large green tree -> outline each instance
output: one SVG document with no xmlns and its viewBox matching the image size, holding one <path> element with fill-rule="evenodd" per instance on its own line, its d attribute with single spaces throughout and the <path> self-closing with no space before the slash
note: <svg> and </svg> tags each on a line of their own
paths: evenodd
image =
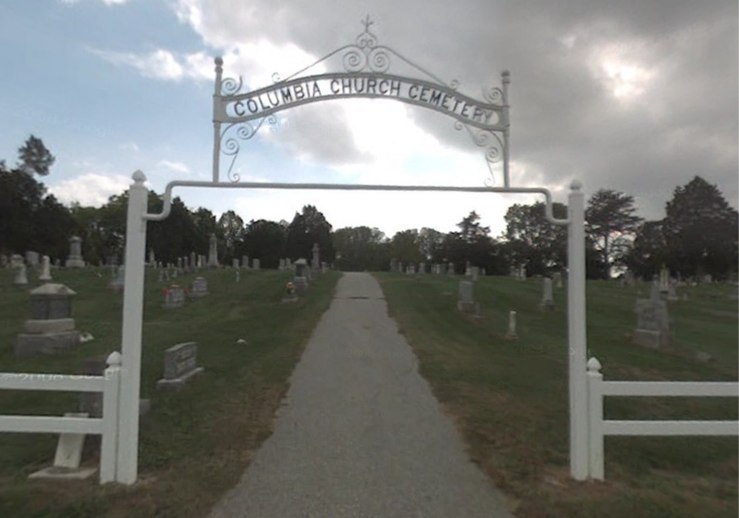
<svg viewBox="0 0 739 518">
<path fill-rule="evenodd" d="M 336 264 L 339 269 L 347 271 L 381 270 L 387 268 L 387 248 L 384 244 L 386 235 L 378 229 L 364 226 L 357 227 L 347 227 L 336 230 L 333 234 L 333 241 L 336 252 Z"/>
<path fill-rule="evenodd" d="M 251 258 L 260 258 L 260 265 L 266 268 L 277 268 L 280 259 L 285 257 L 285 243 L 287 231 L 287 226 L 277 222 L 262 219 L 258 220 L 253 220 L 246 226 L 243 239 L 236 247 L 236 252 L 238 256 L 248 255 Z"/>
<path fill-rule="evenodd" d="M 319 245 L 321 261 L 332 262 L 335 256 L 331 234 L 332 226 L 315 206 L 305 205 L 300 213 L 296 213 L 292 221 L 288 226 L 286 238 L 286 253 L 293 260 L 303 258 L 310 262 L 312 258 L 312 249 L 315 242 Z"/>
<path fill-rule="evenodd" d="M 634 237 L 636 231 L 643 219 L 637 216 L 633 197 L 617 191 L 605 189 L 599 189 L 590 199 L 585 213 L 586 225 L 586 231 L 594 248 L 600 256 L 600 261 L 603 266 L 603 278 L 609 279 L 611 275 L 611 266 L 623 264 Z"/>
<path fill-rule="evenodd" d="M 709 274 L 720 277 L 725 277 L 737 270 L 737 251 L 738 217 L 737 210 L 730 206 L 716 186 L 709 183 L 699 176 L 695 176 L 688 184 L 675 188 L 672 199 L 666 204 L 666 216 L 662 225 L 669 257 L 669 267 L 687 276 Z"/>
<path fill-rule="evenodd" d="M 514 265 L 525 264 L 528 275 L 544 274 L 550 271 L 562 269 L 566 264 L 567 242 L 567 231 L 565 226 L 551 224 L 545 217 L 545 206 L 543 202 L 537 202 L 531 205 L 515 204 L 510 207 L 504 217 L 506 222 L 505 243 L 504 248 L 508 263 Z M 556 218 L 565 218 L 567 214 L 567 207 L 560 203 L 553 203 L 553 213 Z"/>
</svg>

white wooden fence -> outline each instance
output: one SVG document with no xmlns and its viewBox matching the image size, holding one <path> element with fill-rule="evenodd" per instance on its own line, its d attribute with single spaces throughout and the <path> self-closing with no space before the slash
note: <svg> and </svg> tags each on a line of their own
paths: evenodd
<svg viewBox="0 0 739 518">
<path fill-rule="evenodd" d="M 30 373 L 0 373 L 0 389 L 11 390 L 63 391 L 80 392 L 101 392 L 103 396 L 102 418 L 59 417 L 49 416 L 0 415 L 0 432 L 54 433 L 101 434 L 100 475 L 100 484 L 116 480 L 116 469 L 118 414 L 121 354 L 113 351 L 107 358 L 108 367 L 102 376 L 69 375 Z"/>
<path fill-rule="evenodd" d="M 693 397 L 739 397 L 739 383 L 733 382 L 665 382 L 603 381 L 600 362 L 594 357 L 587 362 L 588 392 L 588 409 L 589 443 L 588 454 L 590 479 L 604 480 L 604 435 L 636 436 L 675 436 L 679 435 L 698 436 L 726 436 L 739 435 L 739 421 L 722 421 L 658 420 L 652 421 L 630 420 L 603 420 L 603 397 L 608 396 L 652 396 Z"/>
</svg>

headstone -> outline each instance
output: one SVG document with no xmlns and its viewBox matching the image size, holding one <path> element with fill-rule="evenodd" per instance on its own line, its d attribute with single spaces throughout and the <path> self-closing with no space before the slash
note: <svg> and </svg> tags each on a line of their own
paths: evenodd
<svg viewBox="0 0 739 518">
<path fill-rule="evenodd" d="M 447 269 L 447 274 L 451 276 L 455 275 L 455 270 L 454 263 L 449 261 Z"/>
<path fill-rule="evenodd" d="M 163 307 L 168 309 L 184 307 L 185 302 L 185 290 L 181 285 L 173 284 L 163 290 L 164 300 Z"/>
<path fill-rule="evenodd" d="M 285 268 L 285 260 L 283 259 L 279 259 L 278 268 L 279 271 L 283 271 Z"/>
<path fill-rule="evenodd" d="M 427 273 L 426 272 L 426 266 L 425 262 L 421 262 L 420 264 L 419 262 L 418 273 L 423 274 Z"/>
<path fill-rule="evenodd" d="M 671 336 L 669 328 L 669 320 L 667 303 L 660 298 L 658 289 L 653 290 L 650 299 L 638 299 L 636 303 L 635 310 L 637 314 L 637 325 L 633 335 L 633 340 L 636 344 L 656 349 L 671 346 Z"/>
<path fill-rule="evenodd" d="M 474 283 L 471 281 L 460 281 L 459 286 L 457 307 L 461 312 L 479 314 L 479 306 L 474 300 L 473 292 L 474 288 Z"/>
<path fill-rule="evenodd" d="M 165 350 L 163 375 L 162 379 L 157 381 L 157 388 L 162 389 L 173 389 L 178 390 L 183 387 L 186 382 L 194 376 L 205 370 L 197 365 L 197 344 L 194 342 L 187 342 L 176 345 Z"/>
<path fill-rule="evenodd" d="M 659 292 L 666 296 L 669 291 L 669 270 L 663 266 L 660 271 L 659 278 Z"/>
<path fill-rule="evenodd" d="M 479 267 L 475 266 L 471 266 L 470 269 L 470 277 L 473 282 L 474 282 L 478 281 L 479 275 Z"/>
<path fill-rule="evenodd" d="M 17 254 L 13 254 L 10 258 L 10 267 L 13 269 L 20 267 L 21 265 L 25 265 L 25 263 L 24 259 L 21 255 Z"/>
<path fill-rule="evenodd" d="M 238 258 L 234 258 L 233 260 L 232 258 L 232 268 L 239 269 L 239 267 L 240 267 Z"/>
<path fill-rule="evenodd" d="M 328 263 L 324 262 L 322 262 L 321 265 L 321 269 L 322 273 L 326 273 L 329 271 L 329 267 Z"/>
<path fill-rule="evenodd" d="M 190 292 L 190 297 L 194 298 L 198 297 L 202 297 L 208 295 L 208 284 L 206 279 L 202 277 L 197 277 L 193 280 Z"/>
<path fill-rule="evenodd" d="M 216 267 L 220 264 L 218 262 L 217 247 L 217 238 L 213 232 L 210 237 L 209 244 L 208 267 Z"/>
<path fill-rule="evenodd" d="M 81 252 L 81 245 L 82 239 L 77 236 L 72 236 L 69 241 L 70 245 L 70 252 L 68 257 L 64 265 L 69 268 L 84 267 L 85 263 L 82 257 Z"/>
<path fill-rule="evenodd" d="M 526 270 L 525 265 L 520 265 L 519 269 L 518 278 L 520 280 L 526 280 L 527 276 L 526 275 Z"/>
<path fill-rule="evenodd" d="M 26 251 L 25 255 L 25 259 L 26 263 L 29 267 L 37 267 L 39 264 L 39 253 L 34 251 Z"/>
<path fill-rule="evenodd" d="M 465 267 L 465 271 L 464 275 L 467 277 L 470 277 L 471 275 L 471 265 L 470 261 L 466 261 Z"/>
<path fill-rule="evenodd" d="M 31 318 L 24 323 L 24 333 L 17 335 L 15 346 L 15 357 L 26 357 L 38 354 L 52 354 L 73 348 L 80 343 L 80 333 L 74 329 L 75 325 L 72 315 L 72 297 L 77 294 L 68 287 L 61 284 L 46 283 L 30 292 Z"/>
<path fill-rule="evenodd" d="M 164 281 L 164 270 L 159 269 L 157 282 L 161 283 L 162 282 Z"/>
<path fill-rule="evenodd" d="M 673 279 L 670 279 L 668 286 L 667 299 L 669 301 L 679 301 L 680 299 L 677 294 L 676 289 L 677 281 Z"/>
<path fill-rule="evenodd" d="M 514 340 L 518 339 L 516 327 L 517 323 L 516 322 L 516 311 L 511 310 L 509 313 L 508 325 L 508 329 L 506 333 L 505 338 L 509 340 Z"/>
<path fill-rule="evenodd" d="M 241 263 L 245 269 L 249 269 L 250 262 L 249 260 L 249 256 L 247 255 L 243 255 L 241 261 Z"/>
<path fill-rule="evenodd" d="M 189 258 L 189 263 L 190 271 L 193 271 L 197 266 L 197 257 L 195 253 L 196 252 L 191 252 Z"/>
<path fill-rule="evenodd" d="M 390 261 L 390 271 L 391 273 L 395 273 L 399 270 L 397 270 L 398 265 L 397 264 L 398 262 L 396 258 L 391 258 Z"/>
<path fill-rule="evenodd" d="M 295 273 L 293 283 L 298 294 L 304 293 L 308 286 L 308 280 L 307 276 L 309 272 L 307 265 L 307 261 L 302 258 L 295 261 Z"/>
<path fill-rule="evenodd" d="M 178 270 L 181 270 L 183 266 L 183 259 L 182 257 L 178 257 L 176 261 L 176 266 Z"/>
<path fill-rule="evenodd" d="M 41 281 L 48 281 L 52 280 L 50 272 L 50 259 L 48 255 L 43 255 L 41 263 L 41 271 L 38 278 Z"/>
<path fill-rule="evenodd" d="M 707 274 L 703 276 L 702 281 L 702 282 L 707 284 L 711 284 L 713 281 L 712 275 L 708 274 Z"/>
<path fill-rule="evenodd" d="M 28 285 L 27 270 L 25 264 L 21 263 L 15 270 L 15 276 L 13 281 L 13 285 L 18 287 L 22 287 Z"/>
<path fill-rule="evenodd" d="M 154 266 L 156 265 L 156 261 L 155 256 L 153 249 L 149 249 L 148 260 L 149 265 L 153 267 Z"/>
<path fill-rule="evenodd" d="M 632 287 L 635 283 L 635 281 L 633 273 L 631 270 L 626 270 L 623 275 L 622 279 L 623 281 L 622 285 L 628 287 Z"/>
<path fill-rule="evenodd" d="M 546 276 L 543 280 L 543 292 L 542 299 L 540 303 L 540 308 L 547 310 L 554 310 L 553 294 L 552 289 L 552 279 Z"/>
<path fill-rule="evenodd" d="M 562 276 L 561 272 L 558 271 L 553 273 L 553 277 L 552 280 L 556 288 L 560 289 L 563 288 Z"/>
<path fill-rule="evenodd" d="M 260 259 L 256 258 L 255 257 L 252 261 L 252 269 L 256 270 L 260 270 Z"/>
<path fill-rule="evenodd" d="M 30 474 L 28 479 L 74 479 L 79 480 L 87 478 L 93 475 L 97 470 L 97 468 L 91 467 L 80 468 L 83 449 L 85 438 L 85 434 L 72 433 L 61 433 L 59 437 L 53 465 Z M 63 417 L 87 418 L 88 414 L 83 412 L 75 413 L 66 412 Z"/>
<path fill-rule="evenodd" d="M 121 265 L 117 271 L 117 277 L 109 283 L 108 287 L 116 292 L 120 292 L 124 290 L 125 284 L 125 265 Z"/>
<path fill-rule="evenodd" d="M 240 271 L 241 270 L 237 269 L 235 271 L 235 282 L 238 283 L 240 282 Z"/>
</svg>

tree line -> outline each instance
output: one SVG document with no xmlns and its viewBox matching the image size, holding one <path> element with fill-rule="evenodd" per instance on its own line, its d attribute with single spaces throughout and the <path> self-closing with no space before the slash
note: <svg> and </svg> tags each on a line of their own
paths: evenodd
<svg viewBox="0 0 739 518">
<path fill-rule="evenodd" d="M 217 235 L 220 261 L 225 264 L 245 255 L 259 258 L 264 268 L 276 268 L 281 258 L 310 258 L 314 242 L 319 244 L 322 259 L 343 270 L 387 270 L 392 259 L 405 263 L 453 263 L 460 273 L 467 262 L 485 269 L 488 274 L 507 275 L 511 269 L 524 266 L 528 275 L 546 274 L 565 269 L 567 245 L 566 227 L 553 225 L 546 220 L 543 203 L 511 205 L 505 216 L 506 229 L 501 235 L 493 237 L 474 210 L 460 220 L 455 231 L 444 233 L 431 228 L 409 229 L 388 237 L 380 229 L 363 226 L 334 229 L 318 209 L 308 204 L 289 221 L 244 220 L 231 210 L 218 217 L 206 208 L 189 209 L 178 196 L 174 198 L 169 218 L 148 224 L 147 246 L 160 262 L 172 262 L 191 253 L 207 254 L 210 234 Z M 589 197 L 586 210 L 586 257 L 589 278 L 608 278 L 628 267 L 635 275 L 650 278 L 664 266 L 685 277 L 709 274 L 716 278 L 736 278 L 738 258 L 738 215 L 716 187 L 697 175 L 687 185 L 676 187 L 661 220 L 647 221 L 637 215 L 633 195 L 602 188 Z M 68 240 L 73 234 L 83 238 L 83 257 L 94 265 L 122 259 L 124 249 L 127 193 L 112 196 L 100 208 L 62 205 L 35 176 L 47 176 L 55 159 L 39 138 L 31 136 L 19 150 L 18 163 L 12 168 L 0 160 L 0 253 L 8 255 L 33 250 L 63 260 L 69 252 Z M 160 212 L 163 204 L 160 194 L 150 190 L 148 204 L 150 212 Z M 567 205 L 553 203 L 554 217 L 563 218 L 567 216 Z"/>
</svg>

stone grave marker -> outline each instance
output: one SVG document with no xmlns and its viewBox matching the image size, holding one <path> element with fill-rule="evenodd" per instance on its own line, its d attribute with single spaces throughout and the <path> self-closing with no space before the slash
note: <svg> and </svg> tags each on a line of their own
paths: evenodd
<svg viewBox="0 0 739 518">
<path fill-rule="evenodd" d="M 157 381 L 157 388 L 162 389 L 173 389 L 178 390 L 183 387 L 186 382 L 194 376 L 205 370 L 197 365 L 197 344 L 194 342 L 187 342 L 176 345 L 165 350 L 163 377 Z"/>
<path fill-rule="evenodd" d="M 202 297 L 208 295 L 208 284 L 206 279 L 202 277 L 197 277 L 193 280 L 190 292 L 190 297 L 193 298 Z"/>
<path fill-rule="evenodd" d="M 260 259 L 256 258 L 255 257 L 252 261 L 252 269 L 256 270 L 260 270 Z"/>
<path fill-rule="evenodd" d="M 314 271 L 318 271 L 320 268 L 320 249 L 318 243 L 314 243 L 312 250 L 312 256 L 311 267 Z"/>
<path fill-rule="evenodd" d="M 69 255 L 65 263 L 65 267 L 71 268 L 84 267 L 85 263 L 82 257 L 81 251 L 81 247 L 82 239 L 78 236 L 72 236 L 69 241 L 70 245 L 70 250 Z"/>
<path fill-rule="evenodd" d="M 667 303 L 659 297 L 659 288 L 657 285 L 657 290 L 653 289 L 652 294 L 649 299 L 638 299 L 636 302 L 635 311 L 637 314 L 637 326 L 633 333 L 633 342 L 639 345 L 655 349 L 667 347 L 671 346 L 671 336 L 669 328 L 669 320 Z"/>
<path fill-rule="evenodd" d="M 302 258 L 295 261 L 295 273 L 293 283 L 298 294 L 304 293 L 308 286 L 308 280 L 307 276 L 308 272 L 307 261 Z"/>
<path fill-rule="evenodd" d="M 118 293 L 123 291 L 125 286 L 125 265 L 121 265 L 118 269 L 116 278 L 109 283 L 108 286 L 109 288 Z"/>
<path fill-rule="evenodd" d="M 233 260 L 232 258 L 232 268 L 237 269 L 239 269 L 240 266 L 238 258 L 234 258 Z"/>
<path fill-rule="evenodd" d="M 41 271 L 38 278 L 41 281 L 48 281 L 52 280 L 50 269 L 51 262 L 48 255 L 43 255 L 41 263 Z"/>
<path fill-rule="evenodd" d="M 31 318 L 24 323 L 24 332 L 18 335 L 15 344 L 15 357 L 26 357 L 38 354 L 52 354 L 70 349 L 80 344 L 80 332 L 74 329 L 75 323 L 72 317 L 72 297 L 77 294 L 68 287 L 61 284 L 46 283 L 30 292 L 31 312 Z"/>
<path fill-rule="evenodd" d="M 35 267 L 39 266 L 39 253 L 35 251 L 26 251 L 25 255 L 25 259 L 26 263 L 29 267 Z"/>
<path fill-rule="evenodd" d="M 220 264 L 218 263 L 217 242 L 217 238 L 213 232 L 210 237 L 209 244 L 208 263 L 208 267 L 216 267 Z"/>
<path fill-rule="evenodd" d="M 505 339 L 512 340 L 518 340 L 516 325 L 517 326 L 516 318 L 517 312 L 512 310 L 509 313 L 508 325 L 508 329 L 505 335 Z"/>
<path fill-rule="evenodd" d="M 15 274 L 13 282 L 13 286 L 22 287 L 28 285 L 27 269 L 25 264 L 21 263 L 18 267 L 15 268 Z"/>
<path fill-rule="evenodd" d="M 459 282 L 457 309 L 465 313 L 470 313 L 479 314 L 479 304 L 474 301 L 474 282 L 464 280 Z"/>
<path fill-rule="evenodd" d="M 164 298 L 164 302 L 163 307 L 169 309 L 183 307 L 185 303 L 185 288 L 177 284 L 173 284 L 163 290 Z"/>
<path fill-rule="evenodd" d="M 543 277 L 543 290 L 542 299 L 540 303 L 540 306 L 542 309 L 551 311 L 554 310 L 553 294 L 552 289 L 552 279 L 548 277 Z"/>
</svg>

